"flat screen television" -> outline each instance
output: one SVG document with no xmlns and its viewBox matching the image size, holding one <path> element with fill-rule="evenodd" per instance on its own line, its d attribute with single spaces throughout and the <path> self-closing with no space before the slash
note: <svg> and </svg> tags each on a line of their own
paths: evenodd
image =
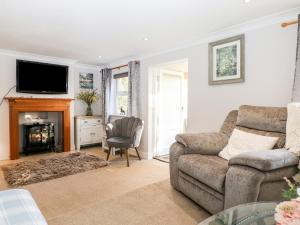
<svg viewBox="0 0 300 225">
<path fill-rule="evenodd" d="M 16 92 L 28 93 L 49 94 L 68 94 L 68 66 L 59 65 L 28 61 L 20 60 L 16 60 Z"/>
</svg>

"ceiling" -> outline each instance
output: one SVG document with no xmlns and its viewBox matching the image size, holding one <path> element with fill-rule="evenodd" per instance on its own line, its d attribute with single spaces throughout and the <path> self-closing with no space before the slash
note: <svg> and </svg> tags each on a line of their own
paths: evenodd
<svg viewBox="0 0 300 225">
<path fill-rule="evenodd" d="M 240 23 L 300 6 L 300 0 L 254 0 L 247 4 L 242 0 L 107 0 L 0 0 L 0 48 L 58 57 L 74 59 L 82 63 L 98 65 L 118 60 L 127 57 L 149 54 L 174 48 L 183 44 L 206 37 L 210 33 Z M 101 55 L 101 60 L 97 57 Z M 146 36 L 149 40 L 145 41 Z"/>
</svg>

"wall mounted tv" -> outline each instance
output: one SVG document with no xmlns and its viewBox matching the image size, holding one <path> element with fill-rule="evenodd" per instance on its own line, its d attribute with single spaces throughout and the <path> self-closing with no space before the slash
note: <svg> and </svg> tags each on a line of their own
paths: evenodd
<svg viewBox="0 0 300 225">
<path fill-rule="evenodd" d="M 16 60 L 16 76 L 17 80 L 16 89 L 17 92 L 27 93 L 50 94 L 68 94 L 68 66 L 59 65 L 28 61 L 20 60 Z"/>
</svg>

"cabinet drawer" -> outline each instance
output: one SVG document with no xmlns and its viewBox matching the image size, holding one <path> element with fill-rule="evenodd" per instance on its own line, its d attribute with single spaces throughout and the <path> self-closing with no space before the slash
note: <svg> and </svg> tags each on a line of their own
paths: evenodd
<svg viewBox="0 0 300 225">
<path fill-rule="evenodd" d="M 99 125 L 97 126 L 101 125 L 101 119 L 96 119 L 96 118 L 94 119 L 82 119 L 81 122 L 81 127 L 86 126 L 92 126 Z"/>
</svg>

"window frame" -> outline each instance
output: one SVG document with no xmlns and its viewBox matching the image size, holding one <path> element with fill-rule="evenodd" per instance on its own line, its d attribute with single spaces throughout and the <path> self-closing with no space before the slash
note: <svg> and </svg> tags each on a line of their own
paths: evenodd
<svg viewBox="0 0 300 225">
<path fill-rule="evenodd" d="M 125 73 L 121 73 L 115 74 L 113 78 L 114 78 L 116 83 L 115 87 L 115 100 L 114 102 L 115 106 L 115 110 L 118 115 L 122 115 L 119 108 L 118 107 L 118 97 L 127 97 L 128 100 L 129 95 L 129 91 L 127 86 L 127 91 L 119 91 L 119 85 L 120 87 L 118 80 L 119 79 L 127 78 L 128 80 L 128 72 L 123 72 Z M 128 109 L 128 101 L 127 103 L 125 113 L 125 115 L 127 115 Z"/>
</svg>

